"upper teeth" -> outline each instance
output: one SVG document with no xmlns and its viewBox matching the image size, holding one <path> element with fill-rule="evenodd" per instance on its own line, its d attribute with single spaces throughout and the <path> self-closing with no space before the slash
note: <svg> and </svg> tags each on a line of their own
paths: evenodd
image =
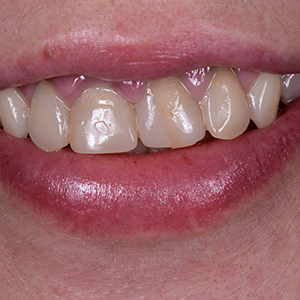
<svg viewBox="0 0 300 300">
<path fill-rule="evenodd" d="M 278 111 L 278 103 L 280 98 L 281 86 L 281 80 L 280 76 L 276 75 L 268 74 L 265 73 L 260 75 L 256 82 L 250 90 L 247 96 L 250 110 L 250 117 L 259 128 L 266 127 L 270 125 L 275 119 Z"/>
<path fill-rule="evenodd" d="M 277 113 L 281 87 L 281 75 L 274 75 L 263 73 L 257 75 L 255 81 L 246 92 L 233 71 L 229 68 L 213 68 L 209 72 L 196 70 L 178 78 L 161 79 L 145 84 L 138 85 L 140 96 L 135 92 L 134 97 L 139 97 L 139 102 L 135 99 L 131 101 L 117 86 L 109 82 L 92 81 L 89 87 L 85 89 L 74 103 L 70 104 L 49 81 L 41 81 L 35 91 L 31 103 L 27 104 L 21 92 L 16 88 L 7 89 L 0 92 L 0 117 L 4 130 L 15 137 L 24 138 L 29 134 L 32 140 L 37 146 L 46 151 L 52 151 L 61 149 L 70 143 L 73 150 L 80 153 L 104 153 L 127 152 L 137 147 L 139 137 L 145 146 L 153 148 L 172 148 L 190 146 L 204 138 L 207 129 L 212 136 L 223 139 L 232 139 L 243 133 L 246 129 L 251 118 L 259 128 L 268 126 L 275 120 Z M 283 76 L 282 98 L 287 102 L 300 95 L 300 74 Z"/>
<path fill-rule="evenodd" d="M 3 125 L 5 131 L 10 134 L 16 137 L 20 138 L 24 138 L 28 135 L 28 130 L 29 106 L 25 102 L 21 96 L 16 89 L 7 89 L 0 92 L 0 118 Z"/>
<path fill-rule="evenodd" d="M 46 81 L 41 81 L 38 86 L 31 101 L 31 107 L 29 121 L 29 133 L 33 142 L 40 148 L 47 151 L 51 151 L 59 149 L 69 144 L 69 124 L 70 112 L 68 107 L 64 103 L 56 94 L 51 84 Z"/>
<path fill-rule="evenodd" d="M 282 76 L 282 85 L 281 92 L 282 98 L 286 103 L 294 99 L 300 95 L 300 74 L 286 74 Z"/>
<path fill-rule="evenodd" d="M 174 78 L 168 78 L 151 82 L 148 87 L 141 100 L 135 104 L 136 114 L 139 132 L 139 136 L 144 145 L 153 148 L 170 147 L 172 148 L 192 145 L 203 138 L 205 134 L 205 129 L 200 108 L 197 103 L 184 87 L 178 79 Z"/>
<path fill-rule="evenodd" d="M 232 139 L 243 133 L 247 129 L 250 119 L 250 115 L 246 97 L 244 92 L 236 77 L 230 69 L 226 68 L 220 68 L 214 75 L 209 87 L 208 88 L 200 105 L 202 106 L 205 119 L 206 126 L 211 135 L 217 138 L 228 139 Z"/>
<path fill-rule="evenodd" d="M 125 152 L 134 149 L 137 144 L 138 135 L 136 125 L 134 107 L 121 96 L 110 88 L 104 86 L 100 87 L 94 87 L 88 88 L 74 104 L 71 109 L 70 129 L 70 143 L 73 150 L 80 153 L 104 153 Z"/>
</svg>

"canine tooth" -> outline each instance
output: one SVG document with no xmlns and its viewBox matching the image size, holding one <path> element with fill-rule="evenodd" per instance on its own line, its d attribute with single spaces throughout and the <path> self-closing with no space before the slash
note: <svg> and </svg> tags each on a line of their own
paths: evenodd
<svg viewBox="0 0 300 300">
<path fill-rule="evenodd" d="M 296 98 L 300 96 L 300 74 L 286 74 L 282 76 L 281 96 L 286 103 L 287 103 Z"/>
<path fill-rule="evenodd" d="M 232 139 L 243 133 L 246 129 L 250 120 L 250 115 L 248 106 L 246 96 L 238 80 L 231 69 L 227 68 L 218 68 L 215 73 L 208 89 L 202 101 L 201 105 L 203 109 L 205 122 L 207 128 L 213 137 L 224 139 Z"/>
<path fill-rule="evenodd" d="M 80 153 L 109 153 L 126 152 L 134 149 L 137 145 L 138 137 L 135 118 L 134 107 L 121 96 L 115 92 L 112 88 L 108 87 L 104 86 L 91 87 L 85 91 L 73 105 L 71 109 L 71 130 L 70 143 L 73 150 Z"/>
<path fill-rule="evenodd" d="M 41 81 L 37 87 L 31 102 L 31 109 L 29 121 L 29 133 L 32 140 L 38 147 L 46 151 L 52 151 L 60 149 L 68 144 L 69 140 L 68 136 L 69 132 L 69 118 L 70 110 L 64 103 L 55 93 L 54 89 L 50 83 L 46 81 Z"/>
<path fill-rule="evenodd" d="M 196 101 L 183 86 L 179 80 L 175 78 L 168 78 L 154 81 L 150 83 L 141 100 L 135 104 L 139 130 L 139 136 L 145 146 L 153 148 L 182 147 L 192 145 L 203 138 L 205 133 L 201 111 Z"/>
<path fill-rule="evenodd" d="M 15 137 L 21 138 L 25 138 L 28 133 L 28 126 L 29 108 L 21 96 L 16 89 L 12 88 L 10 89 L 2 90 L 0 93 L 0 117 L 1 121 L 4 131 L 11 135 Z"/>
<path fill-rule="evenodd" d="M 276 118 L 280 99 L 281 81 L 281 76 L 272 74 L 262 73 L 257 80 L 253 86 L 250 90 L 247 96 L 250 110 L 250 117 L 257 126 L 259 128 L 268 127 Z"/>
</svg>

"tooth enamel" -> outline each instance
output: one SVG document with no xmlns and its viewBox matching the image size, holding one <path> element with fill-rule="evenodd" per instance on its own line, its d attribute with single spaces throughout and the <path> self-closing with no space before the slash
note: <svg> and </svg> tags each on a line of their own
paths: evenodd
<svg viewBox="0 0 300 300">
<path fill-rule="evenodd" d="M 282 76 L 281 96 L 286 103 L 287 103 L 296 98 L 300 96 L 300 74 L 286 74 Z"/>
<path fill-rule="evenodd" d="M 201 111 L 196 101 L 187 91 L 178 79 L 174 78 L 168 78 L 151 82 L 145 92 L 141 100 L 135 104 L 139 130 L 139 136 L 145 146 L 155 148 L 164 148 L 168 147 L 172 148 L 192 145 L 203 138 L 205 134 L 205 130 L 202 119 Z"/>
<path fill-rule="evenodd" d="M 243 133 L 246 129 L 249 123 L 250 115 L 248 106 L 246 96 L 239 82 L 230 68 L 218 68 L 202 101 L 201 105 L 203 109 L 205 122 L 207 128 L 213 137 L 224 139 L 232 139 Z"/>
<path fill-rule="evenodd" d="M 70 143 L 73 150 L 80 153 L 107 153 L 126 152 L 134 149 L 137 145 L 138 137 L 135 118 L 134 107 L 121 96 L 115 92 L 112 88 L 103 86 L 91 87 L 87 89 L 73 105 L 71 109 L 71 128 Z"/>
<path fill-rule="evenodd" d="M 69 141 L 68 134 L 69 136 L 69 118 L 70 112 L 68 108 L 61 99 L 59 99 L 50 83 L 46 81 L 41 81 L 37 87 L 31 102 L 31 109 L 29 121 L 29 133 L 32 140 L 38 147 L 46 151 L 52 151 L 60 149 L 68 145 Z"/>
<path fill-rule="evenodd" d="M 280 98 L 281 84 L 281 76 L 272 74 L 262 73 L 256 82 L 250 90 L 247 96 L 250 110 L 250 117 L 257 126 L 259 128 L 267 127 L 275 120 L 277 115 Z"/>
<path fill-rule="evenodd" d="M 4 131 L 11 135 L 15 137 L 21 138 L 25 138 L 28 133 L 28 126 L 29 108 L 16 89 L 11 88 L 11 89 L 4 90 L 0 92 L 0 117 L 1 121 Z"/>
<path fill-rule="evenodd" d="M 7 133 L 19 138 L 26 138 L 29 133 L 32 140 L 37 146 L 46 151 L 52 151 L 61 149 L 70 143 L 73 150 L 79 153 L 115 153 L 119 152 L 140 153 L 147 153 L 161 151 L 171 148 L 176 148 L 190 146 L 204 138 L 206 128 L 208 136 L 223 139 L 232 139 L 243 133 L 247 129 L 250 117 L 259 128 L 269 126 L 276 118 L 281 89 L 281 99 L 286 103 L 300 96 L 300 74 L 273 75 L 252 72 L 259 77 L 254 84 L 249 85 L 248 91 L 243 90 L 240 80 L 242 75 L 236 76 L 232 68 L 216 67 L 205 70 L 211 70 L 209 74 L 199 69 L 186 73 L 179 78 L 167 78 L 143 83 L 147 87 L 140 101 L 134 104 L 130 103 L 131 98 L 127 101 L 122 94 L 124 87 L 120 89 L 118 85 L 111 81 L 101 81 L 91 77 L 86 83 L 86 89 L 70 109 L 73 102 L 68 104 L 66 99 L 51 81 L 44 81 L 34 84 L 34 88 L 38 85 L 31 102 L 31 109 L 24 98 L 29 86 L 25 85 L 18 88 L 0 91 L 0 124 Z M 246 73 L 249 82 L 249 71 L 237 70 L 241 73 Z M 200 80 L 202 91 L 198 87 Z M 203 84 L 204 76 L 207 83 Z M 60 89 L 64 91 L 64 84 Z"/>
</svg>

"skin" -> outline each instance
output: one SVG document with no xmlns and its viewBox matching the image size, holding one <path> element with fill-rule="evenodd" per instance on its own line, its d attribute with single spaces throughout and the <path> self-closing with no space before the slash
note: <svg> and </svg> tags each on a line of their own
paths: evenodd
<svg viewBox="0 0 300 300">
<path fill-rule="evenodd" d="M 203 229 L 193 235 L 169 237 L 110 240 L 70 232 L 37 213 L 0 181 L 0 287 L 2 299 L 298 299 L 300 292 L 300 226 L 299 222 L 300 204 L 300 149 L 289 157 L 282 170 L 265 183 L 259 191 L 248 195 L 249 204 L 229 215 L 214 226 Z M 182 3 L 170 1 L 150 2 L 142 0 L 121 1 L 50 1 L 46 0 L 34 1 L 1 1 L 0 8 L 0 66 L 3 71 L 11 65 L 21 67 L 23 58 L 25 63 L 31 49 L 44 55 L 37 58 L 40 64 L 55 61 L 60 54 L 55 45 L 66 40 L 69 45 L 85 37 L 91 53 L 107 42 L 123 46 L 125 42 L 146 43 L 152 39 L 157 41 L 164 37 L 166 28 L 170 28 L 170 35 L 181 36 L 184 30 L 188 36 L 192 37 L 191 29 L 197 27 L 195 39 L 210 39 L 210 34 L 221 35 L 222 30 L 246 43 L 255 43 L 256 47 L 272 51 L 279 57 L 276 67 L 278 72 L 287 73 L 291 71 L 300 72 L 300 52 L 299 5 L 294 1 L 222 1 L 191 1 Z M 28 82 L 49 77 L 68 74 L 72 72 L 64 67 L 29 76 Z M 251 68 L 251 60 L 237 60 L 228 57 L 231 66 Z M 176 66 L 151 77 L 181 72 L 180 65 Z M 10 77 L 16 76 L 13 70 L 5 79 L 1 78 L 1 87 L 10 87 Z M 187 69 L 197 65 L 192 59 L 183 66 Z M 203 32 L 207 32 L 209 37 L 203 37 Z M 117 71 L 111 77 L 118 78 Z M 214 56 L 209 63 L 217 60 Z M 125 62 L 121 60 L 120 64 L 125 66 Z M 269 65 L 262 67 L 267 70 Z M 143 77 L 147 74 L 137 74 Z"/>
</svg>

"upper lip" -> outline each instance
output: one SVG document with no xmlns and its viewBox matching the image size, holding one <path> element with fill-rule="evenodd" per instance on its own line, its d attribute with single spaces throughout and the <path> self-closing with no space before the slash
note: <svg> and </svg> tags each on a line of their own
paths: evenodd
<svg viewBox="0 0 300 300">
<path fill-rule="evenodd" d="M 265 44 L 259 39 L 254 42 L 253 40 L 242 39 L 234 33 L 230 32 L 224 37 L 222 30 L 214 30 L 208 37 L 205 33 L 197 31 L 186 33 L 182 35 L 159 38 L 154 41 L 147 39 L 139 41 L 132 38 L 124 39 L 118 38 L 117 33 L 99 37 L 93 28 L 89 30 L 67 33 L 48 38 L 28 49 L 12 54 L 9 61 L 4 61 L 1 67 L 0 89 L 39 81 L 46 78 L 75 74 L 89 75 L 109 80 L 148 80 L 177 75 L 192 69 L 204 66 L 226 66 L 275 73 L 297 73 L 300 69 L 300 57 L 288 52 L 284 46 L 277 47 L 271 44 Z"/>
</svg>

